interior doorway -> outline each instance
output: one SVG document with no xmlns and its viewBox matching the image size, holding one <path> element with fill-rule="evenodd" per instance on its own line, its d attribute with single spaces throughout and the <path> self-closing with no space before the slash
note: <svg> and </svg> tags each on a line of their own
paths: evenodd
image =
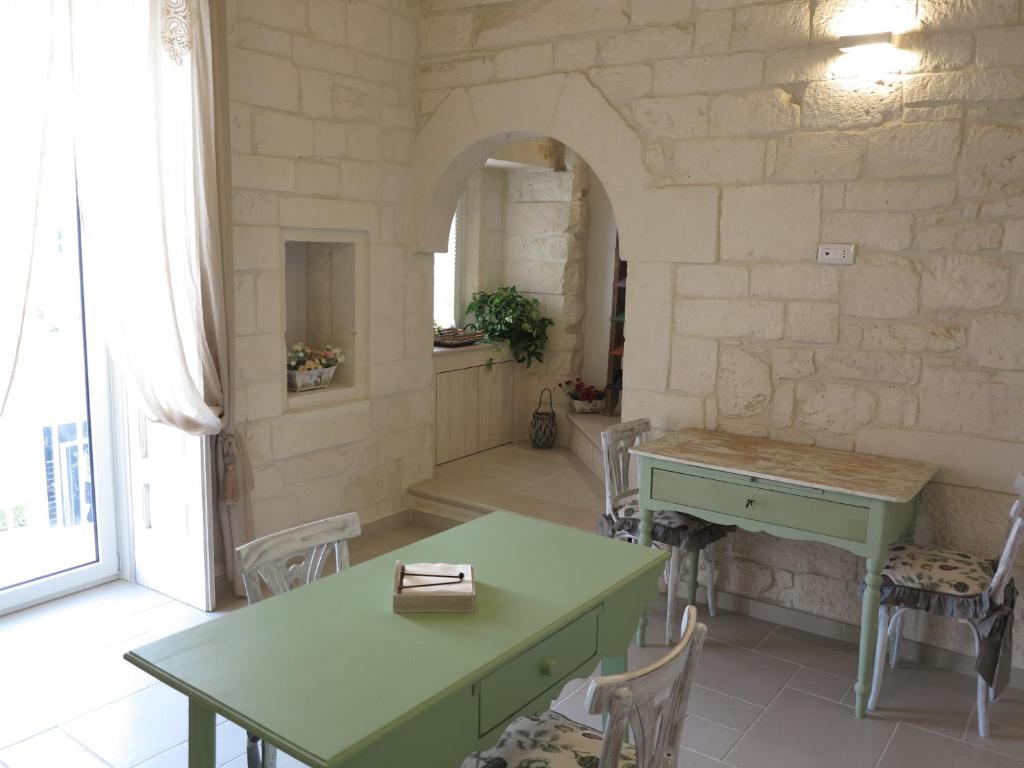
<svg viewBox="0 0 1024 768">
<path fill-rule="evenodd" d="M 483 431 L 489 439 L 500 433 L 505 442 L 525 439 L 530 418 L 544 389 L 552 389 L 555 410 L 566 415 L 580 411 L 618 416 L 621 408 L 622 368 L 625 337 L 626 262 L 617 255 L 617 227 L 608 194 L 587 161 L 569 147 L 551 138 L 512 140 L 492 147 L 465 181 L 450 222 L 447 251 L 434 253 L 434 317 L 437 328 L 474 323 L 479 319 L 467 309 L 478 292 L 495 293 L 512 287 L 528 300 L 537 300 L 541 315 L 552 320 L 542 361 L 518 365 L 515 376 L 497 376 L 513 359 L 494 355 L 465 359 L 464 366 L 446 352 L 443 365 L 435 356 L 436 463 L 440 464 L 495 446 L 494 440 L 478 438 Z M 599 402 L 580 403 L 571 395 L 578 385 L 603 394 Z M 495 430 L 491 413 L 495 407 L 514 415 L 511 425 Z M 563 418 L 559 441 L 567 445 L 573 431 Z M 470 419 L 466 412 L 479 409 L 484 404 L 486 413 Z M 485 384 L 495 391 L 481 391 Z"/>
</svg>

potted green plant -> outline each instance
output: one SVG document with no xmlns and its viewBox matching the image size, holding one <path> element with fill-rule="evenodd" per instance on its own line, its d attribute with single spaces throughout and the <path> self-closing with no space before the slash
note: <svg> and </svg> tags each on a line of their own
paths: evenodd
<svg viewBox="0 0 1024 768">
<path fill-rule="evenodd" d="M 542 315 L 538 300 L 525 297 L 513 286 L 502 286 L 491 292 L 482 291 L 474 293 L 472 300 L 467 307 L 467 311 L 475 316 L 475 326 L 484 332 L 487 340 L 493 342 L 504 341 L 509 343 L 512 354 L 517 362 L 526 362 L 528 367 L 535 361 L 543 362 L 543 355 L 547 342 L 547 328 L 553 324 L 552 320 Z"/>
</svg>

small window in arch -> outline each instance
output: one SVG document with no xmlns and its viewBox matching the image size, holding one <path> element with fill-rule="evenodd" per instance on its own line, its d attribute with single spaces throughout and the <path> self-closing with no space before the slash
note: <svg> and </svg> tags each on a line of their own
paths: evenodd
<svg viewBox="0 0 1024 768">
<path fill-rule="evenodd" d="M 435 325 L 444 328 L 452 327 L 458 323 L 459 309 L 456 303 L 459 295 L 458 284 L 458 246 L 459 242 L 458 231 L 458 214 L 457 210 L 451 222 L 447 251 L 434 253 L 434 275 L 433 316 Z"/>
</svg>

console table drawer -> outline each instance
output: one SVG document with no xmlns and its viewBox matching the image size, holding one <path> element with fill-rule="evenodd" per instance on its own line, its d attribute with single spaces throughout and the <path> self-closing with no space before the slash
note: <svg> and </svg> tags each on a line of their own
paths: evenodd
<svg viewBox="0 0 1024 768">
<path fill-rule="evenodd" d="M 784 526 L 790 529 L 806 531 L 848 541 L 865 542 L 869 512 L 867 508 L 830 500 L 760 488 L 753 482 L 744 484 L 712 479 L 654 468 L 651 479 L 651 499 L 720 513 L 739 518 Z"/>
<path fill-rule="evenodd" d="M 536 644 L 482 680 L 479 686 L 479 734 L 485 734 L 507 719 L 547 690 L 566 678 L 596 654 L 598 634 L 598 608 L 591 611 Z"/>
</svg>

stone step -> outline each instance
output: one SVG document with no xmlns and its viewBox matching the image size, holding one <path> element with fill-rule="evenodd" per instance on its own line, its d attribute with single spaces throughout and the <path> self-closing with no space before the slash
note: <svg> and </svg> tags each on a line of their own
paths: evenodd
<svg viewBox="0 0 1024 768">
<path fill-rule="evenodd" d="M 571 426 L 571 430 L 569 446 L 573 452 L 598 478 L 603 480 L 604 474 L 600 437 L 600 433 L 610 426 L 620 423 L 620 418 L 601 414 L 577 414 L 570 411 L 567 416 Z"/>
</svg>

